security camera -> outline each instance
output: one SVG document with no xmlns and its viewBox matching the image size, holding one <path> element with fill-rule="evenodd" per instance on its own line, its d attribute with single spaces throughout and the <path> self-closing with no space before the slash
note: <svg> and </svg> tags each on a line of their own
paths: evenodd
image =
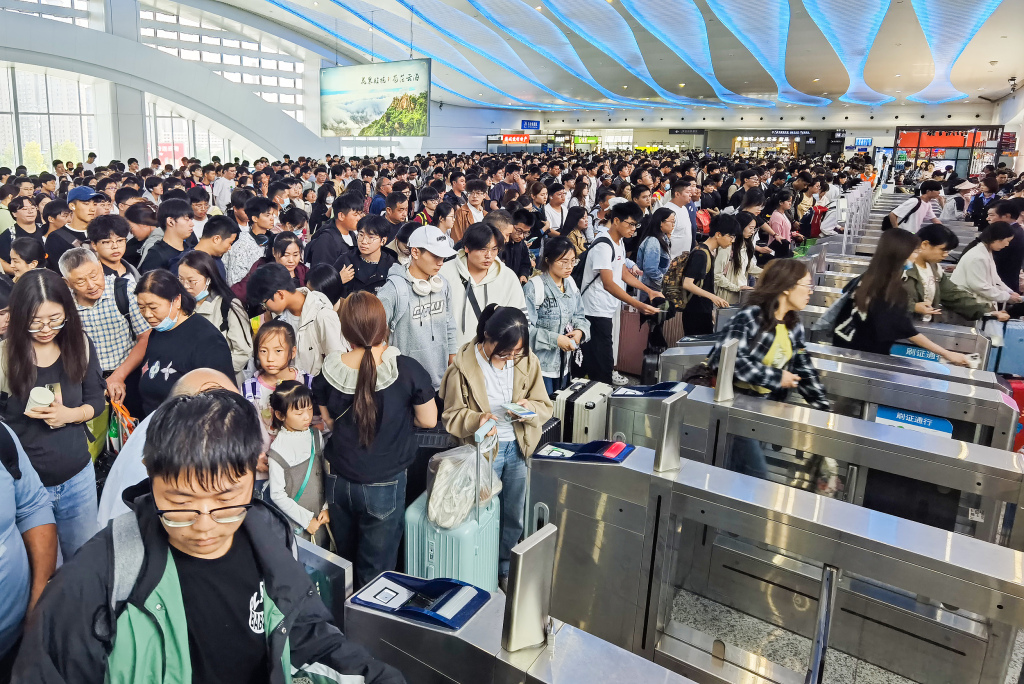
<svg viewBox="0 0 1024 684">
<path fill-rule="evenodd" d="M 1016 77 L 1011 77 L 1007 80 L 1010 87 L 1010 93 L 1014 93 L 1017 88 L 1017 81 Z"/>
</svg>

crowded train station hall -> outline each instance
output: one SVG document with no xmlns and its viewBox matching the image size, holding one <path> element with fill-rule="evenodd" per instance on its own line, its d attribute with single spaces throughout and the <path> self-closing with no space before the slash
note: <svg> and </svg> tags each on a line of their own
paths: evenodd
<svg viewBox="0 0 1024 684">
<path fill-rule="evenodd" d="M 1024 92 L 1024 5 L 1016 0 L 397 0 L 0 0 L 0 684 L 1021 684 L 1024 676 L 1024 491 Z"/>
</svg>

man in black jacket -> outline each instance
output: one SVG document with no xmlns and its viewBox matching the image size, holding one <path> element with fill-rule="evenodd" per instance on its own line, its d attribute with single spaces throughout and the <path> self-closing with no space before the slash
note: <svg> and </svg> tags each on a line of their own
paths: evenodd
<svg viewBox="0 0 1024 684">
<path fill-rule="evenodd" d="M 343 285 L 342 296 L 347 297 L 355 291 L 365 291 L 374 294 L 387 281 L 388 273 L 397 260 L 393 253 L 383 248 L 392 233 L 397 231 L 385 217 L 372 215 L 368 215 L 359 220 L 357 235 L 357 249 L 344 252 L 332 265 L 339 272 Z"/>
<path fill-rule="evenodd" d="M 399 684 L 405 681 L 398 671 L 373 659 L 364 649 L 350 642 L 336 627 L 303 567 L 295 559 L 295 539 L 288 521 L 272 507 L 252 498 L 254 474 L 262 446 L 260 419 L 251 404 L 235 392 L 219 389 L 196 395 L 170 398 L 153 415 L 143 452 L 149 480 L 124 491 L 133 511 L 115 519 L 63 566 L 43 594 L 28 625 L 14 671 L 14 681 L 38 683 L 124 681 L 180 681 L 198 684 L 237 681 L 283 684 L 303 675 L 313 681 L 338 681 L 341 675 L 361 676 L 368 683 Z M 295 673 L 315 669 L 318 675 Z"/>
<path fill-rule="evenodd" d="M 306 263 L 311 267 L 321 263 L 333 264 L 342 254 L 356 250 L 356 231 L 359 220 L 366 215 L 363 209 L 363 199 L 359 194 L 346 192 L 337 197 L 332 205 L 335 220 L 322 224 L 306 246 Z"/>
</svg>

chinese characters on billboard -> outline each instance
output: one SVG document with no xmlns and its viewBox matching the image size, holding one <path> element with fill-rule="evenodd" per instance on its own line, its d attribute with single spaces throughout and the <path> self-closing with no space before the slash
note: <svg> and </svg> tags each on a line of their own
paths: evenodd
<svg viewBox="0 0 1024 684">
<path fill-rule="evenodd" d="M 344 67 L 334 67 L 321 70 L 321 135 L 328 137 L 342 136 L 347 137 L 423 137 L 429 135 L 430 59 L 404 61 L 366 64 Z"/>
</svg>

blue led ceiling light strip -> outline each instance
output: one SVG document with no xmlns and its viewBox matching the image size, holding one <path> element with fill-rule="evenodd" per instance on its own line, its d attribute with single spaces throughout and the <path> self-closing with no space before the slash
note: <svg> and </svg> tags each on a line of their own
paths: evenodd
<svg viewBox="0 0 1024 684">
<path fill-rule="evenodd" d="M 658 84 L 649 71 L 634 35 L 625 19 L 604 0 L 543 0 L 545 6 L 563 23 L 585 40 L 595 46 L 668 101 L 683 105 L 721 108 L 726 106 L 719 103 L 678 96 L 666 90 Z"/>
<path fill-rule="evenodd" d="M 969 42 L 1000 4 L 1002 0 L 911 0 L 931 52 L 935 67 L 934 78 L 925 88 L 907 97 L 908 100 L 928 104 L 938 104 L 966 98 L 967 94 L 960 91 L 951 83 L 951 70 Z"/>
<path fill-rule="evenodd" d="M 829 99 L 805 94 L 796 90 L 788 81 L 785 73 L 786 49 L 790 19 L 789 0 L 706 0 L 708 5 L 720 20 L 740 41 L 751 53 L 777 84 L 779 101 L 806 106 L 824 106 L 830 103 Z"/>
<path fill-rule="evenodd" d="M 613 101 L 641 108 L 653 105 L 650 101 L 624 97 L 604 87 L 593 78 L 561 30 L 546 16 L 520 0 L 467 0 L 470 4 L 495 26 L 505 30 L 509 36 L 546 58 L 568 73 L 592 87 Z M 660 106 L 672 108 L 684 108 L 668 103 L 656 103 Z"/>
<path fill-rule="evenodd" d="M 764 107 L 774 107 L 774 102 L 739 95 L 723 86 L 718 80 L 714 72 L 706 26 L 702 14 L 692 0 L 660 0 L 654 3 L 647 0 L 622 0 L 623 7 L 636 17 L 646 29 L 671 49 L 688 65 L 711 86 L 720 100 L 730 104 Z"/>
<path fill-rule="evenodd" d="M 469 15 L 438 0 L 396 0 L 408 9 L 418 18 L 449 39 L 467 48 L 562 101 L 590 109 L 596 106 L 620 109 L 636 107 L 618 104 L 605 104 L 573 98 L 557 92 L 540 82 L 529 68 L 498 34 Z M 649 109 L 653 106 L 648 102 L 642 102 L 643 108 Z M 457 31 L 448 27 L 458 27 Z"/>
<path fill-rule="evenodd" d="M 513 95 L 492 84 L 460 53 L 452 46 L 434 34 L 421 31 L 413 42 L 413 48 L 422 55 L 430 58 L 462 74 L 506 98 L 533 108 L 536 103 Z M 394 14 L 385 10 L 381 10 L 361 0 L 331 0 L 335 5 L 349 13 L 400 45 L 409 43 L 402 39 L 402 35 L 408 32 L 408 22 Z M 548 105 L 563 111 L 579 109 L 578 106 L 571 107 L 556 105 Z"/>
<path fill-rule="evenodd" d="M 285 0 L 265 0 L 270 4 L 313 26 L 358 51 L 370 55 L 384 62 L 399 61 L 409 58 L 395 44 L 385 41 L 375 42 L 372 48 L 350 33 L 357 28 L 346 22 L 338 22 L 335 18 L 325 14 L 303 8 Z M 442 90 L 457 96 L 476 105 L 501 109 L 524 109 L 518 105 L 499 105 L 471 98 L 445 85 L 432 73 L 431 83 Z M 543 111 L 565 111 L 565 108 L 536 103 L 534 103 L 525 108 Z M 349 30 L 349 35 L 339 32 L 342 28 Z M 369 37 L 369 30 L 365 33 Z"/>
<path fill-rule="evenodd" d="M 894 101 L 895 97 L 880 93 L 869 87 L 864 80 L 864 71 L 868 56 L 892 0 L 859 0 L 855 6 L 847 0 L 803 0 L 804 5 L 812 19 L 832 46 L 849 75 L 850 82 L 845 94 L 839 97 L 841 101 L 855 104 L 878 105 Z"/>
</svg>

